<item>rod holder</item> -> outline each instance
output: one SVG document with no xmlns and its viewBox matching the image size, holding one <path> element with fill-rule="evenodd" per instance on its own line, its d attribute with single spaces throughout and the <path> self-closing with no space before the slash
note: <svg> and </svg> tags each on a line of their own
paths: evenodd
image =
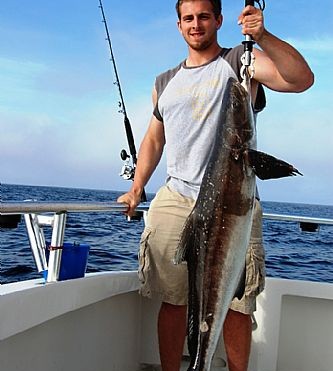
<svg viewBox="0 0 333 371">
<path fill-rule="evenodd" d="M 49 257 L 48 272 L 47 278 L 47 282 L 55 282 L 58 280 L 59 276 L 61 260 L 63 244 L 64 240 L 64 236 L 66 221 L 66 215 L 67 217 L 66 211 L 62 213 L 58 213 L 54 215 L 54 220 Z"/>
</svg>

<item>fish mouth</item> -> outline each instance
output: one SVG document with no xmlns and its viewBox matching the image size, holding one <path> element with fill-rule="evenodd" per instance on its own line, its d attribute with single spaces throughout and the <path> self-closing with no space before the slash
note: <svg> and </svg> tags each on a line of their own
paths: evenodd
<svg viewBox="0 0 333 371">
<path fill-rule="evenodd" d="M 231 88 L 231 94 L 236 95 L 234 96 L 241 97 L 243 99 L 248 96 L 248 93 L 244 87 L 240 84 L 234 84 L 232 80 L 229 80 L 228 83 L 232 85 Z"/>
</svg>

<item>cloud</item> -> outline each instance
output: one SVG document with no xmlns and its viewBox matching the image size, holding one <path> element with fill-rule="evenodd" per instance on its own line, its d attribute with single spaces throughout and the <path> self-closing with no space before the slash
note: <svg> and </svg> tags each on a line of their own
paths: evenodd
<svg viewBox="0 0 333 371">
<path fill-rule="evenodd" d="M 4 58 L 0 58 L 0 83 L 1 87 L 0 92 L 0 102 L 1 106 L 12 107 L 18 107 L 24 101 L 31 101 L 31 94 L 35 87 L 35 82 L 41 74 L 45 72 L 46 66 L 41 63 L 37 63 L 29 61 L 18 61 L 14 59 Z"/>
<path fill-rule="evenodd" d="M 298 39 L 292 38 L 285 40 L 289 43 L 297 48 L 306 52 L 317 53 L 333 53 L 333 37 L 330 35 L 319 35 L 314 37 L 305 39 Z"/>
<path fill-rule="evenodd" d="M 300 170 L 305 176 L 275 181 L 260 182 L 261 195 L 264 200 L 291 201 L 296 202 L 333 204 L 332 194 L 333 180 L 330 169 L 332 165 L 333 151 L 333 129 L 331 123 L 330 107 L 332 99 L 332 93 L 325 94 L 322 89 L 315 86 L 303 94 L 281 94 L 267 91 L 268 106 L 258 117 L 258 149 L 290 162 Z"/>
<path fill-rule="evenodd" d="M 60 112 L 44 112 L 42 107 L 34 112 L 16 112 L 12 110 L 0 110 L 0 131 L 5 134 L 0 137 L 0 150 L 2 158 L 6 159 L 1 166 L 1 180 L 5 182 L 31 184 L 83 186 L 95 188 L 105 188 L 109 184 L 113 184 L 113 189 L 124 189 L 124 183 L 118 175 L 122 166 L 120 151 L 124 148 L 128 148 L 123 121 L 123 117 L 117 110 L 117 106 L 111 104 L 102 94 L 98 100 L 71 110 L 62 111 L 62 107 L 58 107 Z M 151 99 L 147 96 L 141 96 L 127 106 L 136 143 L 137 150 L 147 127 L 151 112 Z"/>
</svg>

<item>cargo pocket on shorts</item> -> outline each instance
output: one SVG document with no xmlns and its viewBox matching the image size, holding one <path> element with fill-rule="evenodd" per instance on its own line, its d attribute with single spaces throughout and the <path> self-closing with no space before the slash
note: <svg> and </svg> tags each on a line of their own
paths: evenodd
<svg viewBox="0 0 333 371">
<path fill-rule="evenodd" d="M 260 294 L 263 290 L 265 285 L 265 256 L 263 246 L 260 244 L 254 244 L 250 246 L 250 247 L 247 253 L 246 262 L 246 277 L 245 296 L 256 296 Z"/>
<path fill-rule="evenodd" d="M 149 245 L 148 243 L 149 237 L 152 233 L 152 229 L 146 227 L 143 232 L 141 236 L 139 250 L 138 259 L 139 265 L 138 274 L 141 284 L 145 284 L 150 267 L 149 257 L 148 248 L 149 250 Z"/>
</svg>

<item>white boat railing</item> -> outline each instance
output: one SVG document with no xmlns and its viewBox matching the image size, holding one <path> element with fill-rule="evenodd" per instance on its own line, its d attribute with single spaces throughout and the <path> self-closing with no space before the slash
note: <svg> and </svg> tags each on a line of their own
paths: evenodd
<svg viewBox="0 0 333 371">
<path fill-rule="evenodd" d="M 320 218 L 301 216 L 294 216 L 292 215 L 280 214 L 264 213 L 263 216 L 266 219 L 276 220 L 283 221 L 298 222 L 309 223 L 313 223 L 321 225 L 333 225 L 333 219 L 325 218 Z"/>
<path fill-rule="evenodd" d="M 37 201 L 11 202 L 0 202 L 0 215 L 5 215 L 39 213 L 57 213 L 80 212 L 125 212 L 127 208 L 126 204 L 114 202 L 85 202 L 79 201 L 59 202 Z M 270 213 L 264 213 L 263 214 L 264 219 L 297 222 L 312 223 L 316 223 L 320 225 L 333 225 L 333 219 L 291 215 Z M 139 211 L 148 211 L 150 204 L 150 202 L 139 203 L 136 210 Z"/>
<path fill-rule="evenodd" d="M 50 202 L 30 201 L 20 202 L 0 202 L 0 216 L 19 217 L 23 214 L 33 255 L 38 271 L 44 274 L 47 282 L 54 282 L 59 279 L 59 275 L 66 223 L 67 214 L 73 212 L 77 213 L 86 212 L 125 212 L 127 208 L 126 204 L 114 202 L 84 202 L 80 201 L 58 202 Z M 333 225 L 333 219 L 279 214 L 263 213 L 264 219 L 293 222 L 300 223 L 300 228 L 304 231 L 313 232 L 318 230 L 319 225 Z M 49 249 L 49 260 L 47 264 L 45 253 L 46 249 L 46 244 L 43 229 L 44 226 L 52 226 L 51 246 Z M 150 205 L 149 201 L 138 205 L 136 210 L 144 216 L 148 210 Z"/>
<path fill-rule="evenodd" d="M 114 202 L 85 202 L 79 201 L 59 202 L 37 201 L 32 201 L 19 202 L 2 202 L 0 205 L 0 215 L 22 214 L 31 213 L 52 213 L 75 212 L 124 212 L 127 208 L 126 204 Z M 138 205 L 137 210 L 140 211 L 148 210 L 150 203 L 146 202 Z"/>
</svg>

